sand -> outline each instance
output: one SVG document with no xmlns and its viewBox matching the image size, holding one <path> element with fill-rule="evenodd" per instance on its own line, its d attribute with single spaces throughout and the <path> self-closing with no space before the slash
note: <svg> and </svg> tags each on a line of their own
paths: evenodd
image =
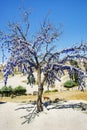
<svg viewBox="0 0 87 130">
<path fill-rule="evenodd" d="M 27 110 L 33 105 L 29 104 L 17 103 L 13 103 L 7 102 L 9 103 L 4 103 L 0 102 L 0 130 L 87 130 L 87 113 L 82 111 L 78 109 L 66 108 L 56 109 L 52 109 L 48 110 L 45 108 L 44 107 L 44 111 L 39 114 L 39 116 L 36 116 L 34 120 L 31 122 L 29 123 L 24 121 L 28 120 L 20 117 L 22 117 L 28 115 L 29 111 Z M 65 102 L 59 103 L 63 105 L 76 104 L 84 101 L 69 101 L 64 103 Z M 23 124 L 21 123 L 26 122 Z M 52 106 L 49 107 L 52 108 Z"/>
<path fill-rule="evenodd" d="M 48 111 L 45 107 L 44 109 L 45 110 L 38 115 L 40 116 L 36 116 L 36 118 L 31 122 L 29 123 L 25 121 L 27 121 L 27 118 L 23 118 L 21 117 L 25 116 L 29 114 L 28 108 L 32 107 L 31 106 L 31 104 L 15 103 L 5 102 L 7 103 L 0 102 L 0 130 L 87 130 L 87 112 L 84 112 L 78 109 L 69 108 L 51 109 L 50 108 L 54 107 L 52 106 L 48 106 L 49 110 Z M 37 86 L 32 87 L 24 82 L 22 81 L 25 81 L 27 77 L 25 76 L 17 75 L 8 79 L 8 83 L 7 86 L 12 85 L 12 87 L 17 87 L 15 86 L 21 85 L 27 88 L 27 93 L 33 93 L 33 91 L 37 91 Z M 63 105 L 76 104 L 80 102 L 85 102 L 83 101 L 67 101 L 69 102 L 65 102 L 59 103 Z M 3 85 L 3 81 L 0 81 L 0 89 Z M 21 123 L 25 122 L 24 124 Z M 87 102 L 86 103 L 87 105 Z"/>
</svg>

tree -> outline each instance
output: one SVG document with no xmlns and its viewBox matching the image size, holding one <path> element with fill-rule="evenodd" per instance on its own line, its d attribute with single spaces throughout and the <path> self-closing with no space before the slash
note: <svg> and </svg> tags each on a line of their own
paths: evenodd
<svg viewBox="0 0 87 130">
<path fill-rule="evenodd" d="M 73 72 L 72 70 L 71 79 L 78 84 L 78 75 L 75 71 Z M 71 65 L 76 67 L 79 68 L 78 63 L 77 61 L 71 59 L 70 62 Z"/>
<path fill-rule="evenodd" d="M 72 59 L 76 59 L 80 60 L 83 59 L 87 60 L 86 54 L 87 50 L 87 44 L 83 43 L 84 44 L 74 45 L 74 46 L 67 49 L 63 49 L 62 51 L 55 50 L 55 44 L 58 49 L 58 47 L 57 45 L 59 37 L 61 33 L 59 29 L 58 29 L 49 22 L 46 18 L 41 25 L 40 29 L 32 39 L 28 39 L 30 35 L 29 34 L 30 23 L 29 22 L 29 13 L 25 11 L 24 12 L 24 24 L 13 23 L 9 23 L 9 25 L 10 33 L 6 34 L 2 32 L 0 32 L 0 38 L 2 41 L 2 46 L 6 47 L 10 53 L 10 57 L 8 59 L 6 66 L 3 71 L 4 71 L 4 79 L 5 85 L 6 87 L 8 76 L 8 75 L 13 74 L 14 70 L 14 69 L 17 65 L 20 69 L 20 71 L 25 72 L 23 71 L 22 70 L 22 66 L 28 75 L 28 77 L 32 76 L 33 78 L 34 74 L 33 73 L 35 69 L 37 71 L 38 83 L 38 87 L 37 106 L 37 111 L 39 112 L 43 111 L 42 98 L 44 84 L 45 82 L 49 85 L 48 86 L 55 83 L 55 80 L 57 80 L 61 81 L 61 77 L 65 72 L 65 70 L 67 70 L 70 76 L 72 72 L 73 71 L 78 74 L 80 83 L 81 86 L 84 81 L 84 77 L 86 77 L 86 74 L 80 69 L 72 65 L 68 65 L 66 61 L 70 61 Z M 43 73 L 43 77 L 42 75 Z"/>
</svg>

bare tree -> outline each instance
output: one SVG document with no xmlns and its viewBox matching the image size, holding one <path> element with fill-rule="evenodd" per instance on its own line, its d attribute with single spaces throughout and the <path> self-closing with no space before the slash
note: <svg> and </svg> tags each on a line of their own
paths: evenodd
<svg viewBox="0 0 87 130">
<path fill-rule="evenodd" d="M 8 48 L 9 53 L 10 51 L 10 56 L 8 59 L 6 66 L 3 71 L 4 71 L 4 81 L 6 86 L 8 75 L 13 73 L 14 71 L 15 66 L 21 67 L 21 65 L 22 65 L 28 75 L 28 77 L 32 76 L 33 78 L 34 74 L 33 73 L 35 69 L 37 73 L 38 83 L 38 87 L 37 106 L 37 111 L 39 112 L 43 111 L 42 98 L 44 84 L 45 82 L 49 85 L 48 86 L 55 83 L 55 80 L 57 80 L 61 81 L 61 77 L 65 72 L 66 69 L 69 73 L 70 76 L 71 74 L 71 72 L 74 71 L 78 74 L 80 83 L 81 86 L 84 81 L 85 80 L 83 80 L 86 76 L 85 72 L 80 69 L 73 66 L 67 64 L 67 61 L 71 61 L 69 60 L 73 59 L 77 60 L 76 59 L 80 60 L 83 59 L 87 60 L 87 54 L 86 56 L 87 48 L 87 44 L 83 43 L 76 46 L 76 45 L 67 49 L 63 49 L 62 51 L 58 51 L 55 47 L 58 48 L 57 44 L 58 42 L 59 37 L 61 34 L 61 33 L 60 29 L 56 28 L 52 23 L 50 23 L 46 18 L 43 22 L 40 27 L 40 29 L 32 39 L 28 39 L 30 26 L 29 19 L 29 13 L 26 11 L 25 10 L 23 17 L 24 15 L 24 20 L 22 25 L 17 23 L 9 23 L 8 28 L 9 26 L 10 33 L 6 34 L 2 32 L 0 34 L 0 38 L 2 42 L 4 47 Z M 43 77 L 42 79 L 42 75 L 43 73 Z"/>
</svg>

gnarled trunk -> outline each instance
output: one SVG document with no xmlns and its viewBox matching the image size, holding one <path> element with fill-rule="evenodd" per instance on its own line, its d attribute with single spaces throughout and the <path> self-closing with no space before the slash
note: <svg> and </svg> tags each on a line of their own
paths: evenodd
<svg viewBox="0 0 87 130">
<path fill-rule="evenodd" d="M 43 87 L 43 83 L 41 83 L 41 70 L 40 65 L 38 65 L 37 76 L 38 87 L 38 91 L 37 104 L 37 111 L 39 112 L 43 111 L 42 101 Z"/>
<path fill-rule="evenodd" d="M 38 86 L 38 91 L 37 104 L 37 111 L 39 112 L 43 111 L 42 99 L 43 89 L 43 85 L 41 83 L 39 87 Z"/>
</svg>

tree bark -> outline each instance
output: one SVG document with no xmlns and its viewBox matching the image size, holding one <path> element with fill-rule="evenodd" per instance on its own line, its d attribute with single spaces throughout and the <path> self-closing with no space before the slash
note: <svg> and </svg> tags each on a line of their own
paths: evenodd
<svg viewBox="0 0 87 130">
<path fill-rule="evenodd" d="M 41 83 L 39 87 L 38 86 L 38 91 L 37 104 L 37 112 L 39 112 L 43 111 L 42 99 L 43 89 L 43 85 Z"/>
<path fill-rule="evenodd" d="M 37 104 L 37 111 L 39 112 L 43 111 L 42 99 L 43 89 L 43 83 L 41 83 L 41 70 L 40 65 L 38 65 L 37 76 L 38 87 L 38 91 Z"/>
</svg>

